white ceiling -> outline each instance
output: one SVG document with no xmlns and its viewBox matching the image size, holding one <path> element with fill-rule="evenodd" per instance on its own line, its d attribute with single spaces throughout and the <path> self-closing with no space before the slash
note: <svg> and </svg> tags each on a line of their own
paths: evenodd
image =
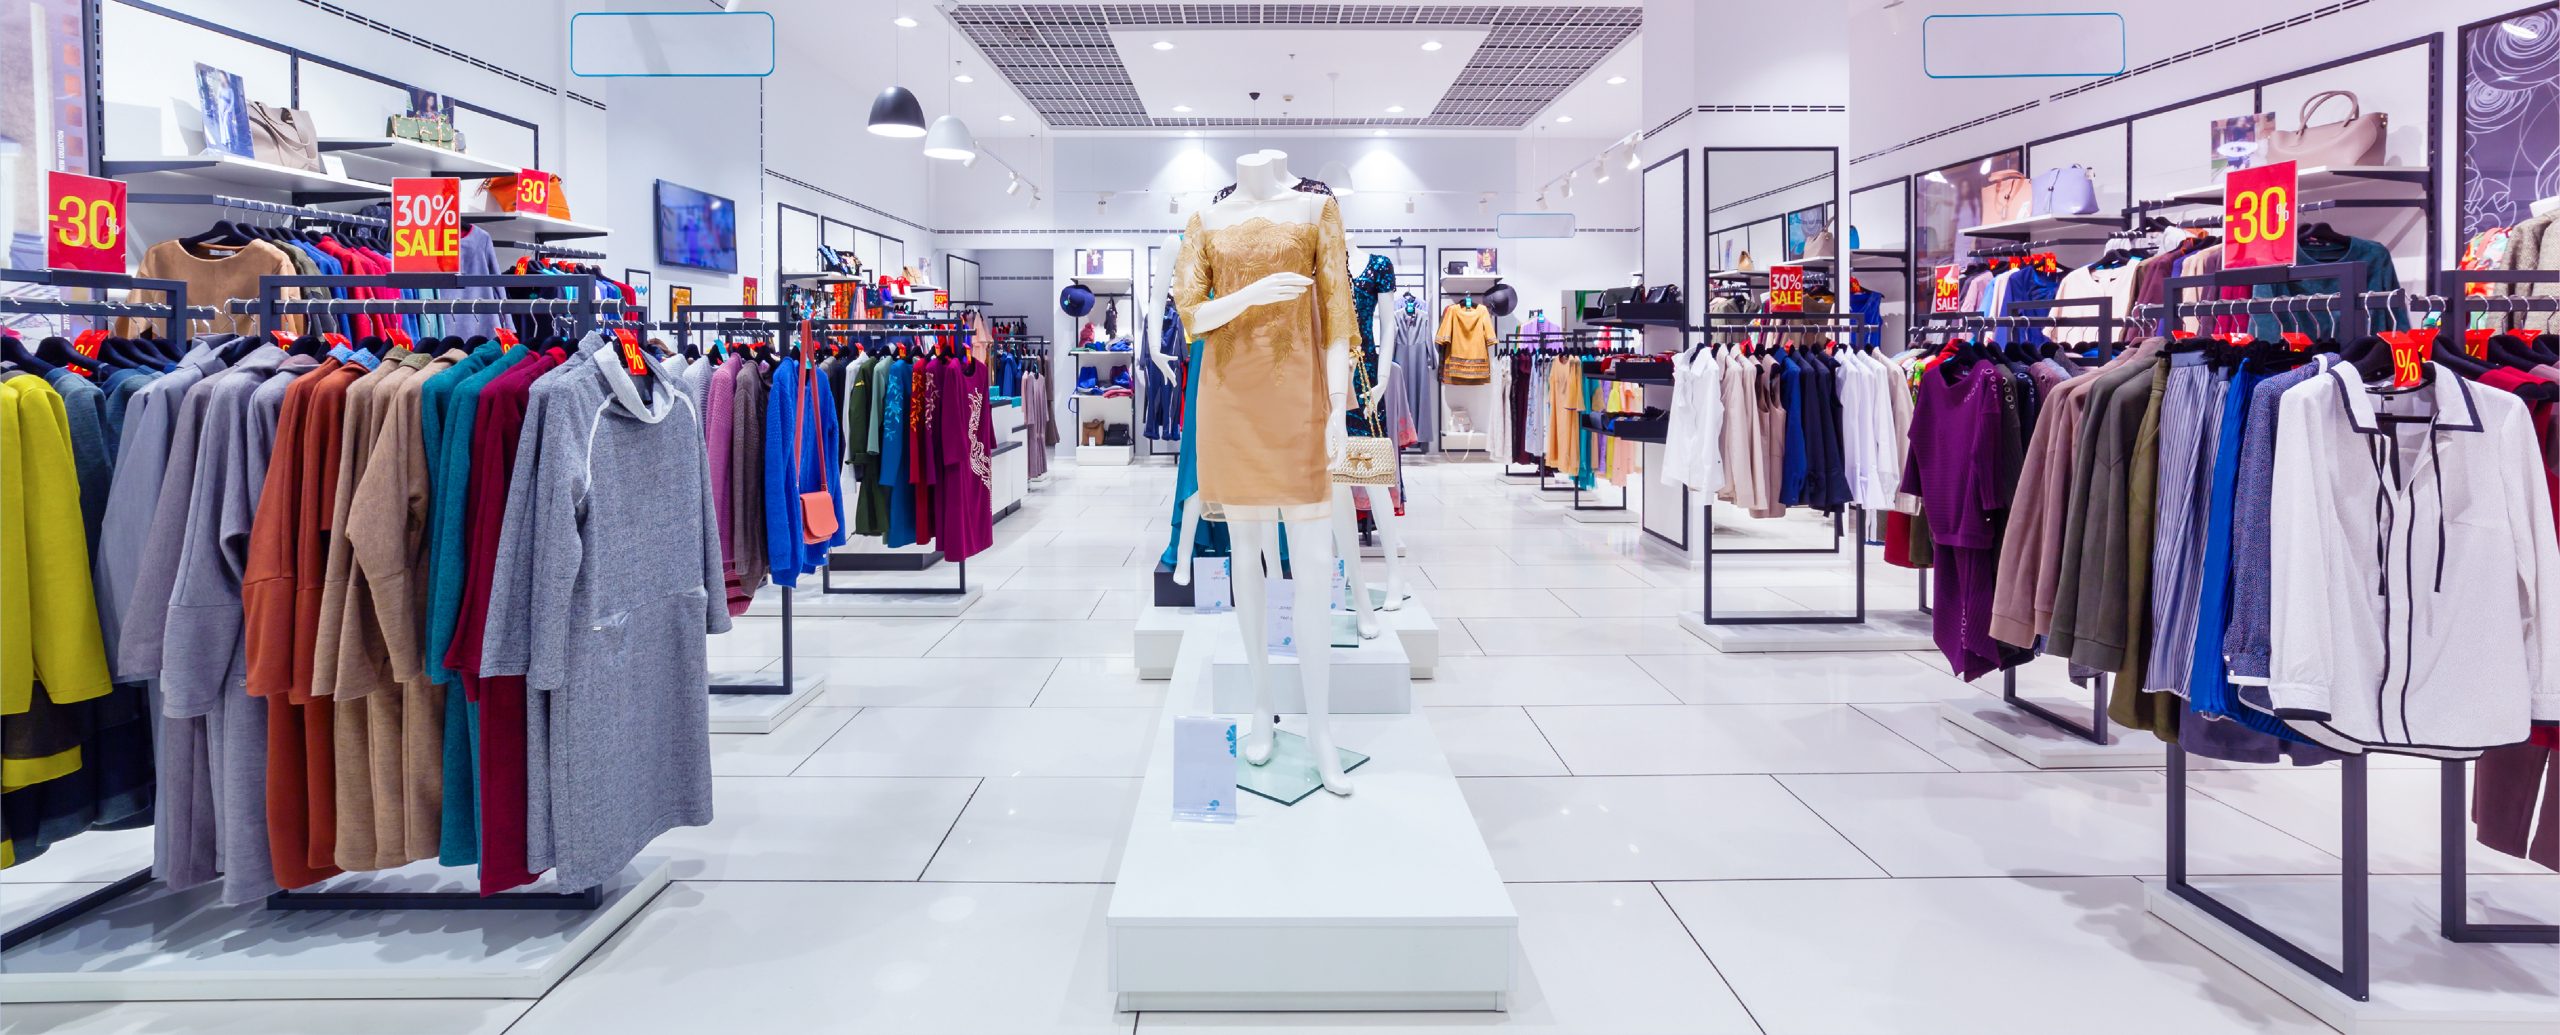
<svg viewBox="0 0 2560 1035">
<path fill-rule="evenodd" d="M 1149 116 L 1162 119 L 1203 118 L 1224 119 L 1425 118 L 1450 87 L 1488 34 L 1481 30 L 1434 28 L 1286 29 L 1115 27 L 1110 36 Z M 1424 51 L 1426 41 L 1442 44 L 1438 50 Z M 1157 42 L 1173 43 L 1173 50 L 1155 49 Z M 1259 90 L 1259 102 L 1248 95 Z"/>
</svg>

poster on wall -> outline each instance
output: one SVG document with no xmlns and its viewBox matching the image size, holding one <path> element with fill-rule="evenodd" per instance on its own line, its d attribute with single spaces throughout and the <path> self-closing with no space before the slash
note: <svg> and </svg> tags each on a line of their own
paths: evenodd
<svg viewBox="0 0 2560 1035">
<path fill-rule="evenodd" d="M 1966 262 L 1975 244 L 1957 234 L 1958 229 L 1982 224 L 1982 190 L 1997 172 L 2023 171 L 2022 151 L 2013 149 L 1925 173 L 1915 179 L 1914 265 L 1924 267 Z"/>
<path fill-rule="evenodd" d="M 689 286 L 676 285 L 669 288 L 669 318 L 683 319 L 682 309 L 693 304 L 692 291 Z"/>
<path fill-rule="evenodd" d="M 1829 205 L 1816 205 L 1787 213 L 1784 218 L 1787 258 L 1794 259 L 1808 257 L 1808 248 L 1828 227 Z"/>
<path fill-rule="evenodd" d="M 2529 217 L 2535 200 L 2560 197 L 2560 9 L 2547 6 L 2463 30 L 2460 45 L 2459 241 L 2466 248 L 2475 236 L 2493 228 L 2513 226 Z"/>
<path fill-rule="evenodd" d="M 245 158 L 254 157 L 247 100 L 241 76 L 198 62 L 195 66 L 200 115 L 202 120 L 205 152 L 209 154 L 228 154 Z"/>
<path fill-rule="evenodd" d="M 1097 278 L 1134 278 L 1133 268 L 1134 256 L 1130 249 L 1076 249 L 1073 256 L 1073 267 L 1077 276 Z"/>
<path fill-rule="evenodd" d="M 637 319 L 645 321 L 654 319 L 650 305 L 652 290 L 652 272 L 644 269 L 626 268 L 624 282 L 631 287 L 634 296 L 628 307 L 635 310 Z"/>
<path fill-rule="evenodd" d="M 47 172 L 92 173 L 90 78 L 86 70 L 89 35 L 82 0 L 11 0 L 0 7 L 0 57 L 0 107 L 0 242 L 5 242 L 8 268 L 29 269 L 44 267 L 48 239 Z M 54 288 L 12 284 L 4 290 L 17 297 L 54 297 Z"/>
</svg>

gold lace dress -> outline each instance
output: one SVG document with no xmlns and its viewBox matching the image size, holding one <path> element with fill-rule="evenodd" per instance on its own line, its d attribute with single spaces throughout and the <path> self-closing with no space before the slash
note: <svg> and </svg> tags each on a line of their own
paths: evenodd
<svg viewBox="0 0 2560 1035">
<path fill-rule="evenodd" d="M 1209 517 L 1224 518 L 1239 508 L 1281 508 L 1278 517 L 1322 517 L 1331 498 L 1325 446 L 1327 427 L 1343 418 L 1330 407 L 1324 361 L 1329 343 L 1352 340 L 1357 330 L 1347 265 L 1345 233 L 1336 201 L 1325 197 L 1316 223 L 1253 216 L 1232 225 L 1209 230 L 1196 212 L 1187 225 L 1175 275 L 1174 302 L 1186 326 L 1196 326 L 1199 306 L 1277 272 L 1297 272 L 1315 281 L 1309 292 L 1292 301 L 1254 306 L 1204 336 L 1195 420 L 1199 496 Z"/>
</svg>

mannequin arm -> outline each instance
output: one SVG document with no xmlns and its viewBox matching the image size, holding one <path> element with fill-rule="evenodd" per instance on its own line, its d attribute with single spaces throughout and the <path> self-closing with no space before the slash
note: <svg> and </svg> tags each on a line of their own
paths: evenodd
<svg viewBox="0 0 2560 1035">
<path fill-rule="evenodd" d="M 1313 280 L 1305 275 L 1288 272 L 1277 272 L 1268 275 L 1232 293 L 1200 301 L 1191 310 L 1184 327 L 1185 333 L 1196 339 L 1230 323 L 1252 306 L 1292 301 L 1304 295 L 1313 285 Z"/>
<path fill-rule="evenodd" d="M 1369 398 L 1363 401 L 1362 405 L 1367 406 L 1377 405 L 1385 397 L 1398 365 L 1390 360 L 1382 358 L 1379 364 L 1378 377 L 1369 394 Z"/>
</svg>

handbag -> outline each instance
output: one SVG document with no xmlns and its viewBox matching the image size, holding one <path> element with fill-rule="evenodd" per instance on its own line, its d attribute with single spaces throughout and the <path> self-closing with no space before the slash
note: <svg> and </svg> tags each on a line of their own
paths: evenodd
<svg viewBox="0 0 2560 1035">
<path fill-rule="evenodd" d="M 819 544 L 835 536 L 839 529 L 833 495 L 825 486 L 823 472 L 819 490 L 799 494 L 803 544 Z M 804 356 L 802 360 L 800 394 L 805 404 L 795 414 L 800 422 L 793 439 L 791 478 L 796 480 L 801 474 L 801 444 L 812 424 L 812 416 L 817 406 L 817 370 Z"/>
<path fill-rule="evenodd" d="M 318 137 L 309 112 L 297 109 L 272 107 L 252 100 L 249 104 L 249 118 L 253 156 L 257 161 L 312 172 L 325 172 L 319 148 Z"/>
<path fill-rule="evenodd" d="M 1755 266 L 1754 260 L 1748 250 L 1744 250 L 1739 253 L 1734 270 L 1747 272 L 1754 270 Z"/>
<path fill-rule="evenodd" d="M 2087 167 L 2075 164 L 2045 169 L 2036 176 L 2032 215 L 2090 215 L 2098 211 L 2093 174 Z"/>
<path fill-rule="evenodd" d="M 1835 258 L 1836 238 L 1832 231 L 1825 229 L 1808 240 L 1799 260 Z"/>
<path fill-rule="evenodd" d="M 2335 90 L 2318 93 L 2305 102 L 2300 114 L 2301 128 L 2275 131 L 2264 144 L 2265 163 L 2293 161 L 2303 168 L 2334 166 L 2375 165 L 2383 163 L 2388 130 L 2387 113 L 2363 113 L 2356 93 Z M 2343 97 L 2351 107 L 2344 121 L 2313 125 L 2310 121 L 2317 109 L 2334 97 Z"/>
<path fill-rule="evenodd" d="M 1980 193 L 1982 226 L 2020 221 L 2032 215 L 2032 183 L 2025 174 L 2016 170 L 2003 169 L 1993 174 Z"/>
<path fill-rule="evenodd" d="M 1392 438 L 1363 436 L 1346 438 L 1342 459 L 1329 470 L 1332 483 L 1367 486 L 1393 486 L 1396 481 L 1396 447 Z"/>
</svg>

